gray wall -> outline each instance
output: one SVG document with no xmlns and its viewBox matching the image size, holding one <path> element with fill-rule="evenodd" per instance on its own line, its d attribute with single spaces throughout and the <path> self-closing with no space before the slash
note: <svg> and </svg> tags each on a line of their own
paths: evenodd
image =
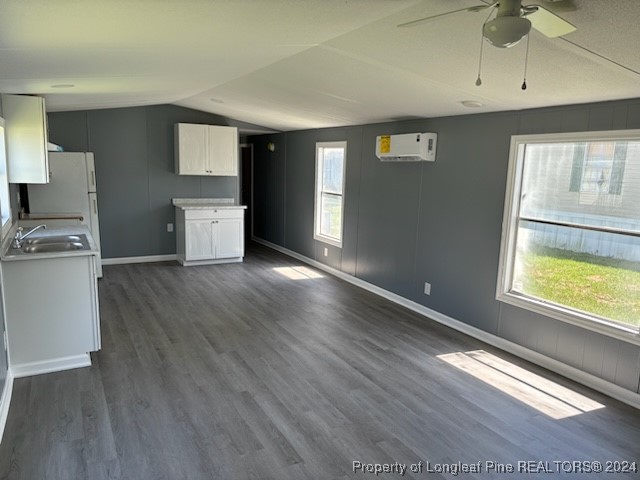
<svg viewBox="0 0 640 480">
<path fill-rule="evenodd" d="M 468 324 L 521 345 L 638 393 L 640 380 L 640 347 L 610 338 L 496 301 L 495 296 L 510 139 L 511 135 L 541 133 L 640 128 L 640 99 L 554 108 L 418 120 L 341 128 L 302 131 L 251 137 L 254 147 L 254 235 L 324 263 Z M 332 247 L 313 240 L 313 199 L 316 142 L 348 140 L 343 249 Z M 381 163 L 375 156 L 376 135 L 424 131 L 438 132 L 437 162 L 433 163 Z M 422 293 L 425 280 L 433 284 L 430 297 Z M 275 153 L 267 152 L 266 142 L 276 143 Z M 324 246 L 329 248 L 329 257 L 323 257 Z"/>
<path fill-rule="evenodd" d="M 103 258 L 175 254 L 175 233 L 166 232 L 166 224 L 175 222 L 174 209 L 171 205 L 171 198 L 232 197 L 238 200 L 238 177 L 177 176 L 174 172 L 174 152 L 173 125 L 180 122 L 220 125 L 243 125 L 215 115 L 170 105 L 160 106 L 48 113 L 49 141 L 60 145 L 67 151 L 91 151 L 95 153 L 100 226 Z"/>
</svg>

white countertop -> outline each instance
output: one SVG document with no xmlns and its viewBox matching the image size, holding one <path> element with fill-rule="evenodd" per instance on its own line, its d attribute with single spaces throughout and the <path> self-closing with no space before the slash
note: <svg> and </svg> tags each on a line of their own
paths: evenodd
<svg viewBox="0 0 640 480">
<path fill-rule="evenodd" d="M 70 235 L 86 235 L 87 240 L 90 248 L 87 250 L 78 250 L 58 252 L 30 253 L 26 253 L 20 252 L 12 253 L 12 247 L 11 246 L 13 238 L 17 229 L 17 224 L 11 230 L 5 239 L 2 245 L 1 257 L 2 261 L 17 261 L 47 259 L 53 258 L 70 257 L 92 255 L 96 255 L 100 252 L 91 234 L 89 228 L 83 225 L 76 225 L 43 229 L 39 229 L 27 238 L 40 238 L 49 236 Z M 24 229 L 29 232 L 29 227 Z"/>
<path fill-rule="evenodd" d="M 175 207 L 183 210 L 202 209 L 245 209 L 248 207 L 244 205 L 238 205 L 234 203 L 234 199 L 230 198 L 172 198 L 172 203 Z"/>
</svg>

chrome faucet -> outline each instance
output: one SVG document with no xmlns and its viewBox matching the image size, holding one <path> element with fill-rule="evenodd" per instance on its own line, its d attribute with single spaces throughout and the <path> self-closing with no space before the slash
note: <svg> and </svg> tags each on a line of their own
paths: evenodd
<svg viewBox="0 0 640 480">
<path fill-rule="evenodd" d="M 13 248 L 21 248 L 24 239 L 33 233 L 37 230 L 41 228 L 46 229 L 46 224 L 40 224 L 27 232 L 23 234 L 24 228 L 19 226 L 14 237 L 13 244 Z"/>
</svg>

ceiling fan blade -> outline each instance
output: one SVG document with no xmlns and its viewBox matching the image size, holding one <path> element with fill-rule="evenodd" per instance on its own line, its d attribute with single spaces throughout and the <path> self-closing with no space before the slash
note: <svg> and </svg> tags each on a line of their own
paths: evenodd
<svg viewBox="0 0 640 480">
<path fill-rule="evenodd" d="M 557 12 L 557 13 L 573 11 L 578 10 L 571 0 L 544 0 L 545 4 L 545 8 L 553 12 Z"/>
<path fill-rule="evenodd" d="M 493 7 L 498 2 L 491 4 L 487 4 L 474 6 L 455 10 L 419 19 L 397 25 L 397 27 L 410 27 L 417 26 L 435 19 L 453 14 L 460 12 L 466 11 L 475 12 L 483 10 L 489 8 Z"/>
<path fill-rule="evenodd" d="M 537 11 L 529 13 L 525 16 L 532 22 L 532 27 L 539 31 L 549 38 L 554 38 L 563 36 L 576 30 L 575 26 L 540 5 L 536 5 Z"/>
</svg>

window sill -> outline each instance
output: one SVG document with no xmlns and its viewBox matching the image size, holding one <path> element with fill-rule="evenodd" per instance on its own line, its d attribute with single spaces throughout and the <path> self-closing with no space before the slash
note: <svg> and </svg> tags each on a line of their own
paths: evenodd
<svg viewBox="0 0 640 480">
<path fill-rule="evenodd" d="M 342 242 L 340 241 L 335 240 L 328 237 L 323 236 L 316 234 L 314 236 L 314 240 L 331 245 L 338 248 L 342 248 Z"/>
<path fill-rule="evenodd" d="M 631 326 L 627 327 L 623 325 L 619 325 L 578 312 L 519 294 L 511 292 L 497 294 L 496 300 L 518 307 L 567 323 L 607 336 L 636 345 L 640 345 L 640 333 Z"/>
</svg>

